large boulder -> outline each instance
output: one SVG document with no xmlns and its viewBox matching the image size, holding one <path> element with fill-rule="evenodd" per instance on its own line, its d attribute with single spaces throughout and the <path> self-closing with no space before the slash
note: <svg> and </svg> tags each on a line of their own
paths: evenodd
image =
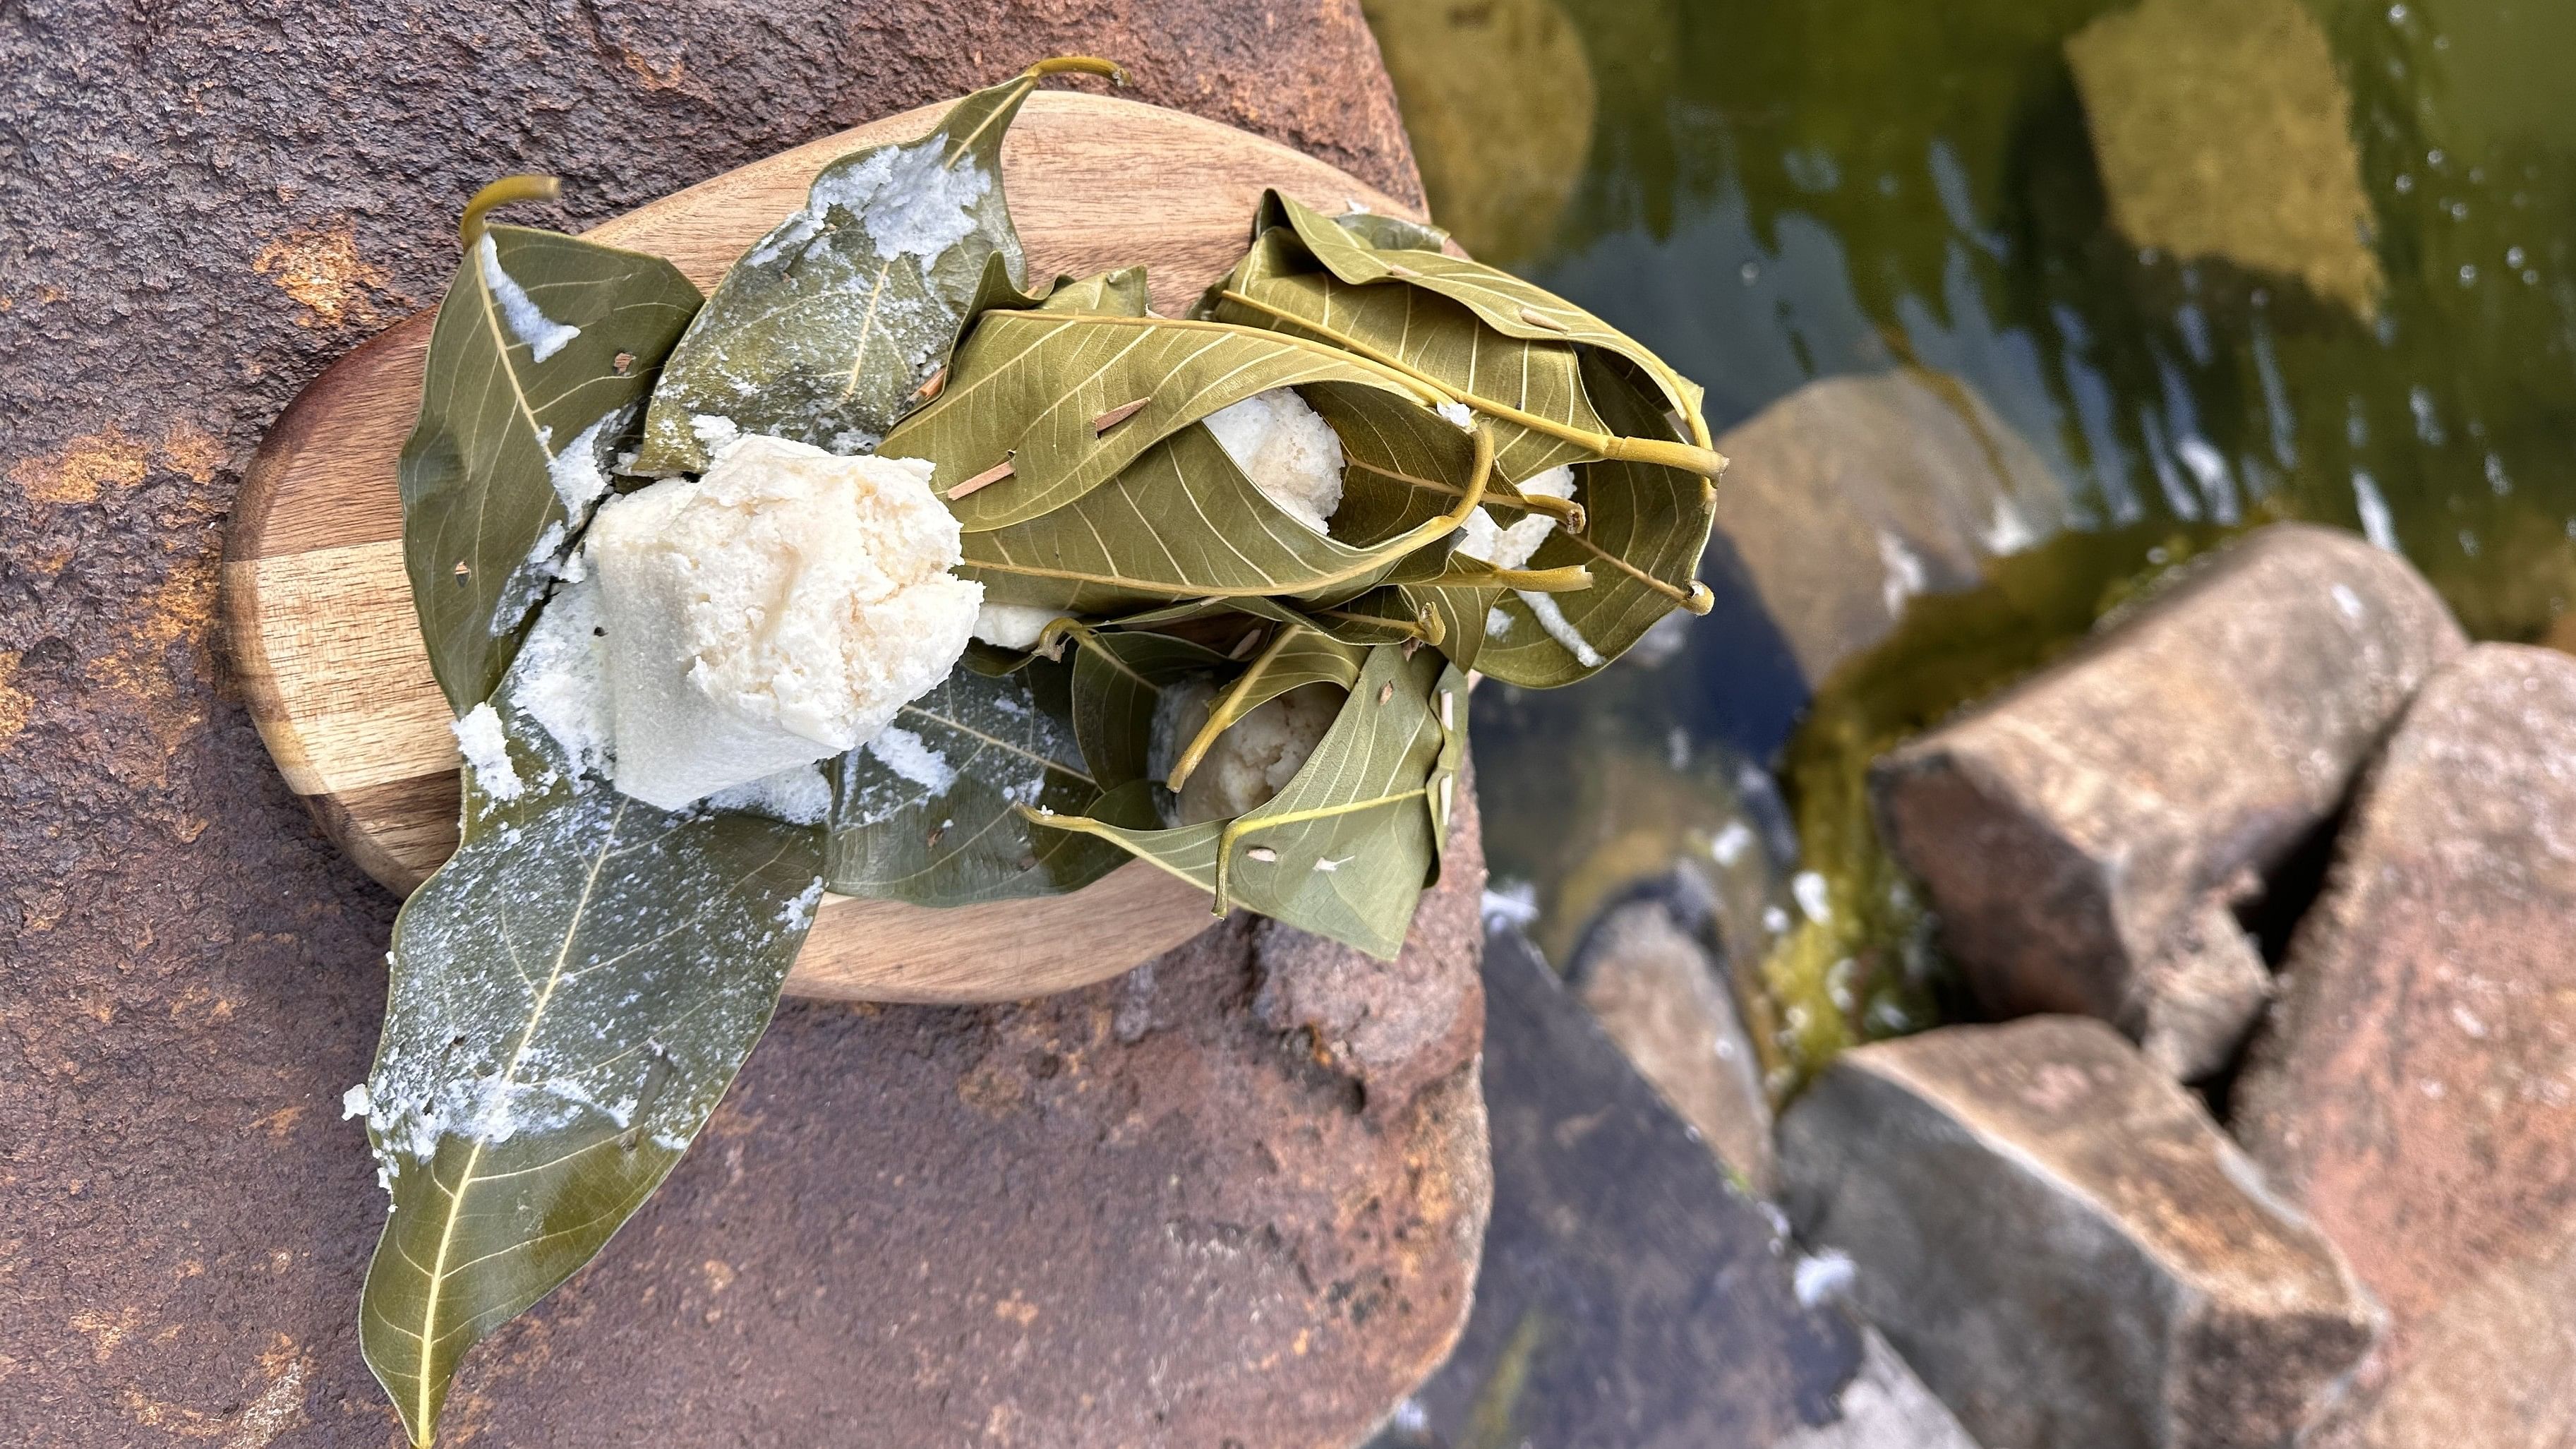
<svg viewBox="0 0 2576 1449">
<path fill-rule="evenodd" d="M 1240 918 L 1117 981 L 1020 1006 L 951 1010 L 790 1005 L 682 1169 L 595 1266 L 467 1361 L 447 1423 L 457 1442 L 721 1443 L 750 1418 L 782 1444 L 993 1444 L 1085 1449 L 1152 1443 L 1340 1449 L 1360 1438 L 1447 1355 L 1466 1319 L 1491 1189 L 1474 1031 L 1318 1070 L 1305 1035 L 1274 1033 L 1252 1007 L 1265 953 L 1271 978 L 1350 969 L 1345 952 L 1263 953 L 1254 922 Z M 1410 972 L 1476 991 L 1475 871 L 1469 867 L 1417 926 Z M 781 1068 L 808 1057 L 839 1064 L 823 1079 Z M 382 1444 L 380 1424 L 349 1441 Z"/>
<path fill-rule="evenodd" d="M 2235 1127 L 2252 1151 L 2337 1243 L 2392 1314 L 2391 1337 L 2339 1441 L 2407 1449 L 2466 1444 L 2499 1449 L 2563 1445 L 2576 1416 L 2576 949 L 2576 659 L 2534 648 L 2482 644 L 2433 677 L 2414 701 L 2358 795 L 2325 893 L 2302 923 L 2289 951 L 2286 994 L 2235 1089 Z"/>
<path fill-rule="evenodd" d="M 2404 561 L 2338 531 L 2287 523 L 2259 530 L 2104 627 L 2077 655 L 1880 760 L 1871 783 L 1888 846 L 1928 887 L 1948 944 L 1983 1006 L 1996 1013 L 2076 1012 L 2114 1022 L 2170 1073 L 2196 1080 L 2226 1065 L 2272 990 L 2264 960 L 2232 916 L 2340 805 L 2355 774 L 2419 684 L 2466 645 L 2444 605 Z"/>
<path fill-rule="evenodd" d="M 2253 1166 L 2218 1130 L 2195 1099 L 2101 1022 L 2046 1015 L 1996 1027 L 1951 1027 L 1845 1052 L 1783 1116 L 1780 1147 L 1784 1205 L 1804 1240 L 1848 1255 L 1854 1266 L 1851 1297 L 1983 1444 L 2117 1449 L 2233 1449 L 2284 1442 L 2371 1343 L 2374 1311 L 2330 1241 L 2270 1195 Z"/>
<path fill-rule="evenodd" d="M 1912 597 L 1970 590 L 1984 581 L 1987 561 L 2030 547 L 2065 528 L 2065 485 L 2033 446 L 1965 381 L 1942 372 L 1909 367 L 1886 373 L 1836 376 L 1807 383 L 1717 439 L 1718 450 L 1734 460 L 1717 495 L 1715 528 L 1729 541 L 1811 686 L 1893 634 Z"/>
<path fill-rule="evenodd" d="M 1495 1202 L 1472 1318 L 1455 1354 L 1395 1415 L 1373 1449 L 1491 1449 L 1520 1444 L 1635 1449 L 1974 1449 L 1899 1358 L 1819 1291 L 1835 1277 L 1829 1264 L 1800 1264 L 1768 1208 L 1738 1191 L 1705 1145 L 1641 1077 L 1525 940 L 1509 929 L 1489 937 L 1484 972 L 1489 1008 L 1484 1077 L 1492 1124 Z"/>
<path fill-rule="evenodd" d="M 29 0 L 0 23 L 0 205 L 10 235 L 0 285 L 0 891 L 0 1444 L 382 1446 L 397 1431 L 356 1349 L 356 1297 L 384 1204 L 339 1093 L 364 1075 L 385 996 L 383 954 L 397 903 L 318 838 L 233 698 L 213 649 L 216 560 L 243 463 L 284 404 L 326 364 L 439 293 L 455 263 L 455 209 L 498 173 L 560 172 L 566 201 L 529 217 L 581 225 L 848 124 L 964 91 L 1050 53 L 1099 52 L 1129 64 L 1136 96 L 1255 128 L 1409 197 L 1419 193 L 1372 39 L 1350 0 L 1050 0 L 1032 5 L 634 4 L 428 10 L 287 0 L 261 9 Z M 774 1443 L 1349 1443 L 1441 1355 L 1464 1310 L 1485 1192 L 1470 1031 L 1319 1068 L 1304 1037 L 1262 1023 L 1251 933 L 1232 926 L 1126 981 L 1042 1004 L 962 1010 L 790 1005 L 703 1142 L 592 1268 L 470 1360 L 453 1412 L 481 1444 Z M 1418 988 L 1466 1010 L 1476 945 L 1451 931 L 1351 1001 L 1393 1012 Z M 1473 862 L 1452 865 L 1471 921 Z"/>
</svg>

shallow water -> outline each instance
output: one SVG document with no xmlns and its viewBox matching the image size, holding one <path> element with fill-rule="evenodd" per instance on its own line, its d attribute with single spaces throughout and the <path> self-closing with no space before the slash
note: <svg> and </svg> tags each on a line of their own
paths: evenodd
<svg viewBox="0 0 2576 1449">
<path fill-rule="evenodd" d="M 2482 638 L 2551 639 L 2576 592 L 2576 112 L 2563 98 L 2576 47 L 2576 6 L 2509 0 L 1563 0 L 1368 0 L 1441 216 L 1479 254 L 1522 270 L 1632 332 L 1707 387 L 1712 428 L 1735 428 L 1821 378 L 1902 371 L 1953 396 L 1979 436 L 2036 459 L 2058 500 L 2047 527 L 1995 526 L 1974 578 L 1902 588 L 1903 549 L 1849 566 L 1887 570 L 1902 621 L 1822 668 L 1790 644 L 1800 629 L 1722 541 L 1704 565 L 1722 604 L 1590 684 L 1548 695 L 1492 688 L 1478 703 L 1478 748 L 1495 876 L 1535 895 L 1538 941 L 1564 967 L 1596 907 L 1682 860 L 1720 893 L 1724 944 L 1757 1015 L 1769 1015 L 1782 1085 L 1847 1039 L 1917 1026 L 1940 1013 L 1940 971 L 1920 912 L 1871 839 L 1857 773 L 1876 750 L 2046 659 L 2154 572 L 2260 521 L 2294 517 L 2355 529 L 2413 559 Z"/>
</svg>

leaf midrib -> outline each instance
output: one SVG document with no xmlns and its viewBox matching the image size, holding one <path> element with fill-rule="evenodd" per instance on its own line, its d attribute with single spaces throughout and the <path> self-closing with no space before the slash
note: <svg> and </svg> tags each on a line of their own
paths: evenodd
<svg viewBox="0 0 2576 1449">
<path fill-rule="evenodd" d="M 419 1424 L 425 1429 L 434 1422 L 431 1403 L 434 1389 L 444 1378 L 433 1377 L 437 1321 L 447 1279 L 447 1264 L 466 1198 L 475 1185 L 475 1173 L 486 1144 L 476 1137 L 454 1187 L 447 1193 L 447 1213 L 426 1288 L 419 1335 L 418 1385 L 415 1393 Z M 561 942 L 502 1081 L 505 1088 L 515 1084 L 554 993 L 564 977 L 565 965 L 607 860 L 613 853 L 628 805 L 621 795 L 612 806 L 613 811 L 564 931 Z"/>
</svg>

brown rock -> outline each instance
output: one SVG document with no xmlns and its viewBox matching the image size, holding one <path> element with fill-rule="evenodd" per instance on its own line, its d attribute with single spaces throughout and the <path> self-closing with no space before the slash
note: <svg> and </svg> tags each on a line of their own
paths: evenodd
<svg viewBox="0 0 2576 1449">
<path fill-rule="evenodd" d="M 1051 52 L 1107 53 L 1131 65 L 1137 96 L 1245 125 L 1418 196 L 1392 100 L 1356 5 L 1339 0 L 1039 0 L 1000 6 L 590 3 L 520 10 L 346 6 L 23 0 L 0 19 L 0 216 L 0 877 L 0 1444 L 384 1446 L 392 1420 L 355 1349 L 355 1301 L 384 1202 L 337 1096 L 364 1073 L 381 1009 L 392 899 L 312 835 L 211 657 L 216 551 L 244 459 L 291 395 L 374 328 L 434 299 L 454 264 L 455 208 L 496 173 L 543 169 L 568 179 L 559 221 L 580 225 L 861 119 L 958 93 Z M 1085 1435 L 1212 1445 L 1346 1443 L 1441 1354 L 1463 1308 L 1483 1190 L 1469 1040 L 1396 1064 L 1426 1081 L 1409 1112 L 1354 1115 L 1347 1090 L 1253 1018 L 1251 944 L 1237 927 L 1160 962 L 1150 997 L 1133 981 L 1033 1007 L 938 1011 L 790 1006 L 706 1141 L 594 1268 L 472 1362 L 456 1409 L 484 1444 L 1058 1443 Z"/>
<path fill-rule="evenodd" d="M 1491 1188 L 1473 1036 L 1386 1066 L 1423 1082 L 1406 1105 L 1364 1114 L 1349 1087 L 1254 1019 L 1253 922 L 1242 918 L 1116 982 L 1016 1007 L 955 1011 L 790 1006 L 721 1114 L 656 1202 L 573 1284 L 467 1362 L 449 1432 L 514 1442 L 717 1443 L 750 1415 L 782 1444 L 830 1444 L 863 1424 L 867 1444 L 1344 1446 L 1357 1440 L 1447 1354 L 1466 1318 Z M 1416 966 L 1474 973 L 1472 933 L 1416 937 Z M 825 1054 L 843 1065 L 836 1081 L 797 1080 L 767 1069 L 780 1052 Z"/>
<path fill-rule="evenodd" d="M 1571 974 L 1579 995 L 1634 1067 L 1755 1196 L 1768 1196 L 1773 1180 L 1770 1106 L 1753 1045 L 1739 1017 L 1730 988 L 1715 958 L 1664 899 L 1641 899 L 1614 908 L 1592 927 Z"/>
<path fill-rule="evenodd" d="M 1910 368 L 1884 374 L 1839 376 L 1808 383 L 1716 440 L 1719 451 L 1734 460 L 1717 495 L 1716 528 L 1729 540 L 1811 685 L 1891 636 L 1911 597 L 1971 589 L 1983 581 L 1985 560 L 2029 546 L 2064 528 L 2064 488 L 2041 456 L 1966 383 L 1948 374 Z"/>
<path fill-rule="evenodd" d="M 1949 945 L 1985 1007 L 1998 1013 L 2079 1012 L 2114 1022 L 2168 1071 L 2193 1080 L 2223 1066 L 2257 1016 L 2271 986 L 2260 955 L 2230 915 L 2339 805 L 2353 776 L 2422 679 L 2465 646 L 2459 629 L 2430 588 L 2402 560 L 2337 531 L 2284 523 L 2257 531 L 2128 614 L 2114 616 L 2083 652 L 1883 758 L 1871 785 L 1890 849 L 1928 885 Z"/>
<path fill-rule="evenodd" d="M 2331 1242 L 2265 1191 L 2258 1172 L 2216 1128 L 2195 1099 L 2102 1024 L 2079 1017 L 2037 1017 L 1998 1027 L 1954 1027 L 1847 1051 L 1784 1115 L 1780 1143 L 1784 1204 L 1804 1241 L 1848 1254 L 1856 1267 L 1850 1296 L 1984 1445 L 2243 1449 L 2285 1441 L 2318 1398 L 2370 1345 L 2373 1311 Z"/>
<path fill-rule="evenodd" d="M 2411 705 L 2358 794 L 2326 892 L 2302 923 L 2289 952 L 2285 998 L 2236 1088 L 2236 1128 L 2255 1154 L 2340 1246 L 2392 1314 L 2392 1333 L 2346 1441 L 2382 1446 L 2560 1446 L 2576 1416 L 2576 952 L 2576 660 L 2541 649 L 2481 644 L 2433 677 Z"/>
</svg>

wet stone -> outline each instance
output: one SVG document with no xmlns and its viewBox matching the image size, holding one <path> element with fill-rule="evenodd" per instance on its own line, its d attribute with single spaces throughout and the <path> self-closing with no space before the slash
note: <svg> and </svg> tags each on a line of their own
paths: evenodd
<svg viewBox="0 0 2576 1449">
<path fill-rule="evenodd" d="M 2372 1341 L 2373 1309 L 2330 1242 L 2266 1191 L 2254 1166 L 2220 1133 L 2194 1098 L 2102 1023 L 2079 1017 L 2036 1017 L 1999 1027 L 1951 1027 L 1845 1052 L 1783 1116 L 1780 1147 L 1784 1205 L 1804 1242 L 1851 1258 L 1851 1303 L 1880 1329 L 1980 1442 L 1992 1445 L 2083 1445 L 2103 1449 L 2228 1449 L 2283 1442 Z"/>
<path fill-rule="evenodd" d="M 1963 380 L 1924 368 L 1837 377 L 1810 382 L 1716 440 L 1717 449 L 1733 461 L 1717 494 L 1716 528 L 1731 544 L 1809 684 L 1817 684 L 1894 633 L 1911 597 L 1969 590 L 1983 581 L 1986 560 L 2020 551 L 2061 531 L 2068 521 L 2064 486 L 2034 448 Z"/>
<path fill-rule="evenodd" d="M 1881 759 L 1870 783 L 1889 849 L 1927 885 L 1948 946 L 1984 1007 L 1998 1014 L 2075 1011 L 2113 1022 L 2177 1077 L 2199 1080 L 2226 1065 L 2268 999 L 2272 983 L 2258 949 L 2234 917 L 2339 807 L 2355 774 L 2424 677 L 2465 647 L 2461 631 L 2426 583 L 2401 560 L 2338 531 L 2287 523 L 2253 533 L 2125 613 L 2115 613 L 2077 655 Z"/>
<path fill-rule="evenodd" d="M 2456 1445 L 2519 1449 L 2561 1444 L 2576 1415 L 2576 960 L 2567 943 L 2576 911 L 2576 658 L 2516 645 L 2479 645 L 2431 679 L 2410 707 L 2357 795 L 2325 893 L 2301 924 L 2288 955 L 2285 996 L 2234 1090 L 2235 1127 L 2250 1149 L 2341 1248 L 2393 1317 L 2390 1338 L 2329 1444 L 2411 1449 Z"/>
<path fill-rule="evenodd" d="M 1766 1196 L 1772 1184 L 1771 1113 L 1754 1047 L 1739 1016 L 1723 966 L 1707 944 L 1708 905 L 1678 890 L 1616 906 L 1591 927 L 1569 975 L 1580 998 L 1632 1064 L 1749 1190 Z M 1697 886 L 1697 875 L 1675 872 L 1674 882 Z"/>
<path fill-rule="evenodd" d="M 2298 0 L 2151 0 L 2103 15 L 2068 39 L 2065 52 L 2083 103 L 2112 222 L 2131 245 L 2300 279 L 2313 294 L 2367 320 L 2376 314 L 2386 284 L 2368 239 L 2378 227 L 2364 185 L 2350 117 L 2353 107 L 2325 29 Z"/>
<path fill-rule="evenodd" d="M 1802 1302 L 1794 1254 L 1766 1207 L 1747 1197 L 1516 931 L 1489 936 L 1484 968 L 1488 1005 L 1484 1073 L 1494 1151 L 1495 1201 L 1473 1315 L 1456 1353 L 1393 1417 L 1372 1449 L 1522 1445 L 1677 1446 L 1794 1444 L 1810 1449 L 1953 1449 L 1956 1440 L 1887 1438 L 1877 1425 L 1939 1421 L 1921 1411 L 1926 1395 L 1892 1356 L 1867 1351 L 1863 1331 L 1833 1304 Z"/>
</svg>

